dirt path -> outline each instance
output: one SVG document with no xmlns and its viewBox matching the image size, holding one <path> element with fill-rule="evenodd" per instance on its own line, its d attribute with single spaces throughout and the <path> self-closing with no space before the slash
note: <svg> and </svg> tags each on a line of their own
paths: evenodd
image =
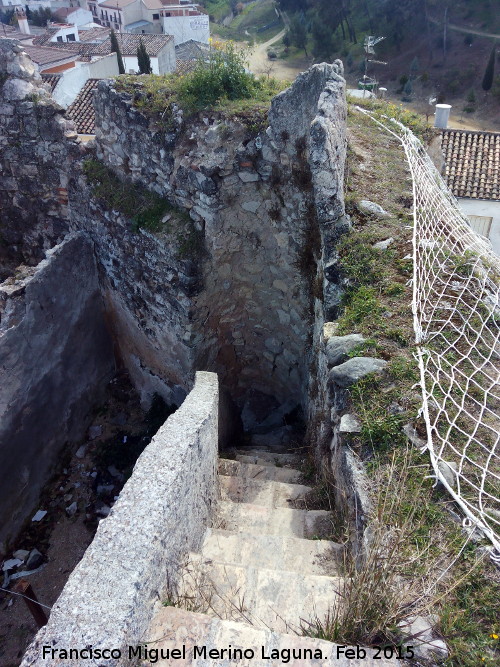
<svg viewBox="0 0 500 667">
<path fill-rule="evenodd" d="M 303 57 L 296 58 L 292 61 L 276 60 L 270 60 L 267 56 L 267 49 L 282 38 L 285 34 L 286 28 L 269 40 L 256 46 L 251 53 L 249 59 L 249 68 L 255 75 L 265 74 L 279 79 L 293 81 L 299 73 L 303 71 L 309 67 L 311 63 L 309 58 Z"/>
<path fill-rule="evenodd" d="M 488 38 L 500 39 L 500 35 L 491 33 L 483 32 L 475 29 L 462 27 L 451 23 L 447 23 L 447 28 L 454 31 L 463 33 L 468 34 L 472 34 Z M 436 25 L 443 26 L 442 22 L 432 17 L 428 17 L 430 22 Z"/>
</svg>

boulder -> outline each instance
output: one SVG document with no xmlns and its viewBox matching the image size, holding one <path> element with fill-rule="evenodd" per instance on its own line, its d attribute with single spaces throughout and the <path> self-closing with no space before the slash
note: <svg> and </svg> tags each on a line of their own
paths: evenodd
<svg viewBox="0 0 500 667">
<path fill-rule="evenodd" d="M 436 615 L 431 615 L 427 616 L 411 616 L 401 622 L 397 625 L 408 643 L 413 646 L 415 657 L 428 661 L 434 665 L 436 660 L 442 661 L 446 659 L 449 653 L 445 642 L 440 638 L 434 636 L 434 628 L 439 619 Z"/>
<path fill-rule="evenodd" d="M 66 514 L 70 517 L 74 516 L 76 513 L 78 508 L 77 503 L 75 500 L 73 503 L 66 507 Z"/>
<path fill-rule="evenodd" d="M 440 460 L 437 466 L 440 473 L 447 483 L 451 488 L 455 488 L 458 469 L 457 463 L 452 461 L 448 462 Z"/>
<path fill-rule="evenodd" d="M 387 211 L 386 211 L 379 205 L 375 203 L 368 200 L 361 200 L 358 204 L 359 209 L 363 212 L 382 218 L 391 216 Z"/>
<path fill-rule="evenodd" d="M 344 336 L 330 336 L 326 345 L 326 354 L 329 366 L 335 366 L 346 360 L 349 352 L 365 341 L 364 337 L 360 334 L 355 333 Z"/>
<path fill-rule="evenodd" d="M 43 556 L 40 551 L 35 548 L 31 550 L 31 551 L 26 562 L 26 566 L 28 570 L 36 569 L 38 567 L 43 563 Z"/>
<path fill-rule="evenodd" d="M 355 357 L 331 369 L 329 373 L 329 382 L 333 383 L 344 389 L 354 384 L 366 376 L 372 373 L 379 373 L 387 366 L 387 362 L 383 360 L 369 357 Z"/>
<path fill-rule="evenodd" d="M 361 432 L 362 427 L 361 423 L 355 415 L 351 414 L 346 414 L 341 417 L 339 429 L 339 433 L 357 433 Z"/>
<path fill-rule="evenodd" d="M 390 236 L 390 238 L 380 241 L 374 244 L 373 243 L 373 248 L 375 248 L 381 250 L 387 250 L 390 244 L 394 242 L 394 238 Z"/>
</svg>

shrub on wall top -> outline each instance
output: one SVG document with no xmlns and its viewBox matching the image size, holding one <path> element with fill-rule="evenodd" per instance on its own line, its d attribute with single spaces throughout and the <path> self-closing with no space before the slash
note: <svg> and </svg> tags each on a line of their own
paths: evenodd
<svg viewBox="0 0 500 667">
<path fill-rule="evenodd" d="M 213 105 L 225 98 L 229 100 L 251 98 L 255 88 L 255 78 L 245 69 L 245 52 L 236 49 L 234 43 L 230 42 L 223 45 L 213 41 L 208 57 L 200 59 L 194 71 L 182 79 L 179 92 L 182 100 L 190 107 L 200 108 Z"/>
</svg>

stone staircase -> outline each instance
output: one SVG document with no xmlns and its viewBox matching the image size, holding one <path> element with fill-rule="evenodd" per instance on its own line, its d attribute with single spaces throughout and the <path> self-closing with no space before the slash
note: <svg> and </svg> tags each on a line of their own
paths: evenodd
<svg viewBox="0 0 500 667">
<path fill-rule="evenodd" d="M 234 460 L 220 458 L 219 469 L 221 496 L 216 527 L 207 530 L 200 552 L 190 554 L 179 589 L 167 605 L 157 610 L 150 629 L 151 646 L 164 651 L 186 646 L 185 665 L 219 666 L 235 664 L 256 667 L 282 664 L 287 650 L 293 651 L 289 665 L 308 665 L 372 665 L 373 650 L 340 647 L 329 642 L 303 636 L 303 630 L 317 618 L 324 620 L 333 606 L 339 603 L 341 546 L 326 538 L 332 533 L 332 514 L 326 511 L 301 509 L 311 488 L 301 483 L 300 455 L 262 449 L 231 451 Z M 228 648 L 248 650 L 242 661 L 235 660 L 233 654 L 220 652 Z M 376 658 L 373 665 L 396 664 L 391 660 Z M 165 655 L 162 664 L 170 664 Z M 346 656 L 347 649 L 356 652 Z M 200 649 L 195 656 L 194 645 Z"/>
</svg>

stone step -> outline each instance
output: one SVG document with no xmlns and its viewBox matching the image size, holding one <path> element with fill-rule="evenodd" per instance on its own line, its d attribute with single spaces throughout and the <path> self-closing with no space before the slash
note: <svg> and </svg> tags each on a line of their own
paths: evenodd
<svg viewBox="0 0 500 667">
<path fill-rule="evenodd" d="M 285 453 L 279 453 L 271 451 L 265 451 L 254 449 L 244 450 L 246 449 L 236 449 L 231 451 L 235 456 L 236 460 L 246 463 L 252 463 L 260 465 L 275 465 L 278 467 L 295 467 L 299 468 L 302 462 L 306 457 L 295 454 Z"/>
<path fill-rule="evenodd" d="M 239 477 L 219 475 L 220 486 L 223 500 L 230 500 L 234 502 L 245 503 L 249 503 L 271 507 L 293 507 L 292 502 L 296 500 L 302 500 L 309 491 L 311 491 L 311 487 L 300 485 L 266 480 L 254 479 L 247 477 Z"/>
<path fill-rule="evenodd" d="M 343 546 L 327 540 L 312 540 L 290 537 L 271 535 L 256 535 L 242 532 L 236 533 L 218 529 L 207 530 L 201 552 L 204 558 L 244 566 L 256 566 L 284 571 L 291 571 L 304 574 L 334 576 L 338 574 L 338 566 L 342 562 Z"/>
<path fill-rule="evenodd" d="M 219 459 L 219 474 L 223 475 L 245 477 L 262 480 L 278 481 L 288 483 L 300 483 L 302 476 L 302 472 L 289 468 L 277 467 L 270 465 L 258 465 L 227 459 Z"/>
<path fill-rule="evenodd" d="M 305 538 L 328 538 L 333 529 L 331 512 L 316 510 L 311 511 L 282 508 L 273 508 L 247 503 L 236 503 L 229 501 L 220 501 L 219 506 L 219 528 L 239 533 L 244 532 L 259 535 L 266 534 Z"/>
<path fill-rule="evenodd" d="M 302 627 L 309 627 L 317 618 L 324 620 L 339 601 L 342 582 L 342 578 L 315 575 L 257 567 L 248 567 L 215 561 L 196 554 L 190 554 L 189 569 L 191 574 L 183 579 L 180 592 L 180 599 L 189 600 L 190 607 L 201 611 L 207 615 L 229 620 L 249 623 L 254 626 L 268 628 L 278 632 L 300 632 Z"/>
<path fill-rule="evenodd" d="M 271 457 L 270 461 L 278 456 L 278 460 L 284 461 L 287 458 L 293 459 L 301 461 L 307 458 L 308 449 L 303 447 L 299 448 L 285 447 L 267 447 L 263 445 L 250 445 L 246 447 L 240 445 L 239 447 L 231 447 L 225 451 L 251 456 L 260 456 L 262 455 Z M 221 455 L 225 455 L 222 451 Z"/>
<path fill-rule="evenodd" d="M 258 629 L 248 624 L 223 620 L 173 607 L 157 607 L 146 640 L 149 648 L 164 652 L 156 664 L 165 667 L 176 664 L 182 667 L 227 667 L 232 664 L 241 667 L 269 667 L 287 664 L 291 667 L 326 667 L 331 664 L 340 667 L 391 667 L 402 664 L 395 659 L 374 659 L 375 650 L 367 648 L 351 648 L 354 657 L 346 657 L 346 648 L 326 641 L 302 636 L 275 633 L 267 629 Z M 253 652 L 240 659 L 239 655 L 229 655 L 227 651 L 228 647 Z M 185 658 L 180 658 L 177 654 L 168 656 L 165 652 L 177 649 L 181 652 L 185 646 Z M 206 646 L 206 654 L 194 654 L 196 646 L 201 652 Z M 226 649 L 225 653 L 221 655 L 221 649 Z"/>
</svg>

